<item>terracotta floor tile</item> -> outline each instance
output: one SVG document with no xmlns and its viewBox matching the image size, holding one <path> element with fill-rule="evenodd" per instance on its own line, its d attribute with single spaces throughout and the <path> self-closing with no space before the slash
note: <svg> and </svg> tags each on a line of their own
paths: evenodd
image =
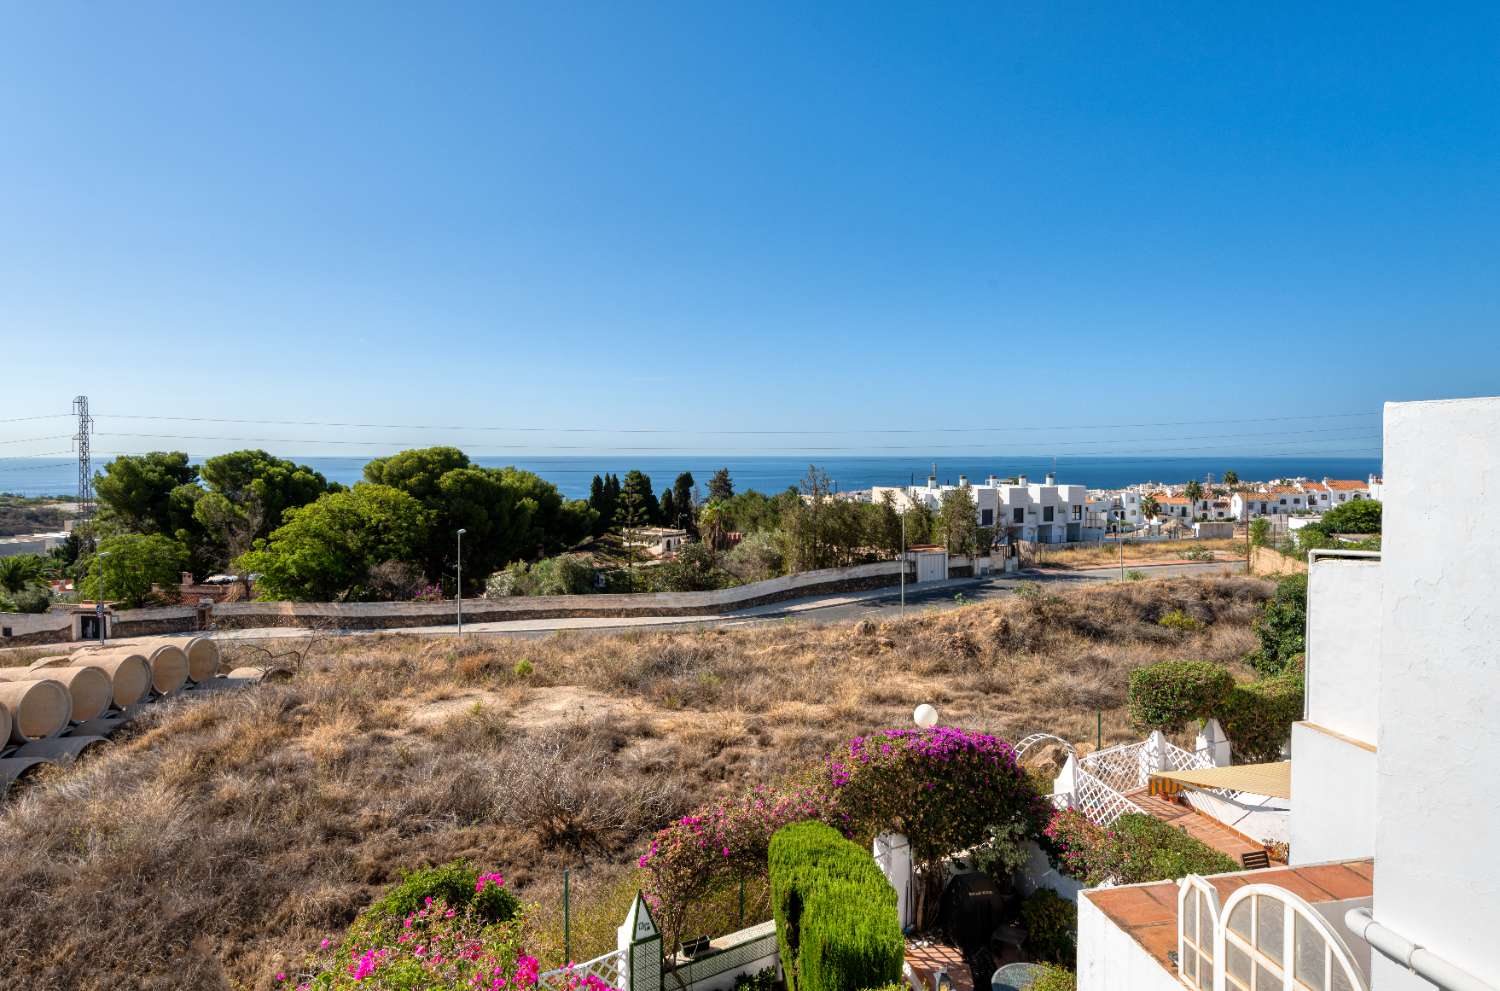
<svg viewBox="0 0 1500 991">
<path fill-rule="evenodd" d="M 1295 873 L 1300 877 L 1316 885 L 1327 893 L 1331 900 L 1366 897 L 1373 894 L 1372 880 L 1362 876 L 1343 865 L 1322 865 L 1318 866 L 1294 868 Z"/>
</svg>

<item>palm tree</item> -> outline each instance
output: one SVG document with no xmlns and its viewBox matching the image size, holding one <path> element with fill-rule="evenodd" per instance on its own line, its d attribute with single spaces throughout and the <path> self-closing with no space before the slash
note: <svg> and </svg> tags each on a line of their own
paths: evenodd
<svg viewBox="0 0 1500 991">
<path fill-rule="evenodd" d="M 722 545 L 726 535 L 726 521 L 723 504 L 716 500 L 707 503 L 700 508 L 697 523 L 700 539 L 709 549 L 718 550 Z"/>
<path fill-rule="evenodd" d="M 1143 516 L 1148 520 L 1156 517 L 1161 506 L 1153 495 L 1147 495 L 1142 498 L 1140 505 L 1140 509 Z"/>
<path fill-rule="evenodd" d="M 41 575 L 42 562 L 39 556 L 29 554 L 0 558 L 0 590 L 12 593 L 18 592 L 30 585 L 37 582 Z"/>
</svg>

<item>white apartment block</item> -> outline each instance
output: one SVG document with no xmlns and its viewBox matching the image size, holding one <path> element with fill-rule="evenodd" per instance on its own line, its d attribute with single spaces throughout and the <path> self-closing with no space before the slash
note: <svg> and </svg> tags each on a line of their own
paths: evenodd
<svg viewBox="0 0 1500 991">
<path fill-rule="evenodd" d="M 871 488 L 871 500 L 879 503 L 889 494 L 899 512 L 918 502 L 936 512 L 945 492 L 966 488 L 974 504 L 978 523 L 1018 540 L 1046 543 L 1061 543 L 1097 538 L 1101 531 L 1088 520 L 1089 495 L 1085 486 L 1059 484 L 1050 472 L 1042 483 L 1033 483 L 1024 475 L 1010 481 L 991 475 L 983 483 L 971 484 L 961 475 L 957 485 L 938 484 L 936 476 L 930 476 L 925 485 Z"/>
<path fill-rule="evenodd" d="M 1500 832 L 1500 673 L 1500 534 L 1487 509 L 1500 478 L 1500 398 L 1386 405 L 1385 454 L 1392 482 L 1378 483 L 1385 502 L 1382 552 L 1314 551 L 1310 562 L 1304 719 L 1293 725 L 1290 747 L 1289 866 L 1083 891 L 1079 897 L 1079 991 L 1468 991 L 1500 991 L 1500 857 L 1492 841 Z M 1454 501 L 1441 514 L 1430 512 L 1430 491 L 1474 491 L 1480 498 Z"/>
</svg>

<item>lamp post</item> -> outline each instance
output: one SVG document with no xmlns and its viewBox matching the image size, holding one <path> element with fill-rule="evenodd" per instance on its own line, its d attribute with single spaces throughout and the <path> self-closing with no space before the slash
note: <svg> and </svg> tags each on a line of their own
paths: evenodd
<svg viewBox="0 0 1500 991">
<path fill-rule="evenodd" d="M 112 553 L 108 551 L 100 551 L 97 555 L 99 559 L 99 585 L 96 598 L 96 620 L 99 645 L 103 645 L 105 641 L 105 608 L 104 604 L 105 584 L 105 565 L 104 560 Z"/>
<path fill-rule="evenodd" d="M 457 531 L 457 576 L 456 595 L 457 617 L 457 633 L 462 636 L 463 628 L 462 597 L 462 537 L 466 533 L 466 529 L 460 527 Z"/>
<path fill-rule="evenodd" d="M 905 582 L 907 558 L 906 551 L 906 530 L 905 515 L 904 511 L 901 516 L 901 544 L 900 577 L 900 615 L 904 619 L 905 599 Z"/>
</svg>

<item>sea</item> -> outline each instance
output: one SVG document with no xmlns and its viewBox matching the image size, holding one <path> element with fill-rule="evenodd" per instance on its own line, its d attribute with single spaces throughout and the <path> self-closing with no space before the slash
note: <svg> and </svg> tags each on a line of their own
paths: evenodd
<svg viewBox="0 0 1500 991">
<path fill-rule="evenodd" d="M 797 485 L 812 464 L 825 471 L 838 491 L 853 491 L 875 486 L 921 483 L 935 470 L 940 483 L 955 483 L 961 475 L 976 483 L 993 474 L 1003 477 L 1024 474 L 1035 482 L 1055 470 L 1058 483 L 1086 485 L 1091 488 L 1117 488 L 1141 482 L 1181 483 L 1190 480 L 1222 479 L 1224 471 L 1233 469 L 1244 482 L 1293 477 L 1359 479 L 1382 472 L 1379 457 L 1332 457 L 1315 455 L 1279 457 L 1218 455 L 1211 457 L 1171 458 L 1123 455 L 1045 458 L 1005 455 L 934 458 L 843 455 L 838 457 L 776 456 L 629 456 L 602 454 L 555 456 L 475 456 L 472 461 L 483 466 L 513 466 L 533 472 L 556 485 L 567 498 L 586 498 L 593 475 L 611 473 L 621 476 L 636 468 L 650 476 L 657 491 L 671 486 L 678 473 L 689 472 L 701 488 L 718 468 L 728 468 L 736 490 L 752 489 L 772 493 Z M 77 461 L 69 459 L 0 458 L 0 492 L 26 496 L 76 495 Z M 362 478 L 363 467 L 373 456 L 282 456 L 314 468 L 330 480 L 350 485 Z"/>
</svg>

